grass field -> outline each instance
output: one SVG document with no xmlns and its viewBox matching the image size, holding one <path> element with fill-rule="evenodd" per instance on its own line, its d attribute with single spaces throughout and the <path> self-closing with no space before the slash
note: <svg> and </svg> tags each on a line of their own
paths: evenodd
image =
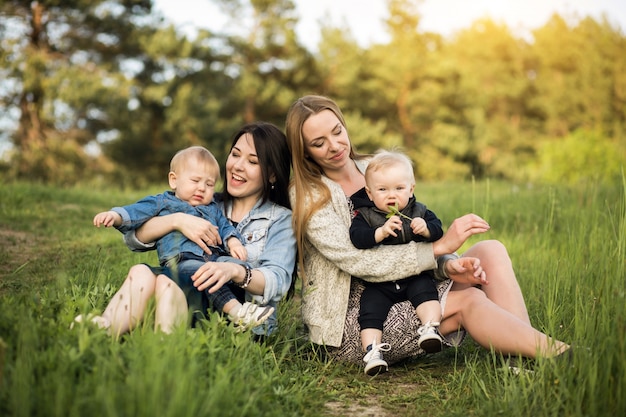
<svg viewBox="0 0 626 417">
<path fill-rule="evenodd" d="M 491 237 L 502 241 L 509 249 L 534 325 L 546 333 L 590 350 L 575 357 L 571 368 L 548 361 L 537 362 L 533 373 L 518 375 L 505 372 L 499 357 L 479 347 L 469 338 L 461 347 L 393 366 L 388 373 L 374 378 L 366 377 L 360 367 L 334 363 L 307 342 L 300 320 L 298 296 L 282 304 L 279 314 L 281 325 L 279 333 L 263 343 L 253 342 L 247 333 L 238 333 L 217 316 L 195 329 L 182 328 L 167 336 L 155 332 L 149 315 L 142 326 L 118 341 L 89 326 L 69 327 L 76 314 L 102 310 L 124 278 L 129 266 L 141 262 L 155 263 L 156 254 L 133 254 L 125 248 L 118 232 L 93 228 L 91 221 L 96 212 L 131 202 L 161 189 L 134 191 L 85 188 L 53 188 L 27 183 L 5 184 L 0 189 L 0 416 L 155 416 L 190 417 L 217 416 L 626 416 L 626 185 L 561 187 L 484 182 L 417 186 L 416 194 L 447 224 L 464 213 L 475 212 L 488 220 L 493 230 L 471 242 Z"/>
</svg>

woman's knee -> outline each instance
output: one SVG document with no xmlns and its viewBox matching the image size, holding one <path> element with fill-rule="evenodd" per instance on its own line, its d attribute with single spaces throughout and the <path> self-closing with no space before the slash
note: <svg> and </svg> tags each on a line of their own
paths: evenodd
<svg viewBox="0 0 626 417">
<path fill-rule="evenodd" d="M 446 304 L 446 310 L 454 310 L 454 312 L 461 312 L 472 309 L 476 304 L 484 302 L 487 298 L 487 295 L 479 287 L 469 286 L 458 290 L 454 290 L 449 293 L 448 300 Z"/>
<path fill-rule="evenodd" d="M 487 240 L 481 241 L 475 244 L 467 250 L 464 254 L 464 256 L 475 256 L 477 257 L 481 254 L 495 254 L 508 257 L 508 252 L 505 246 L 498 240 L 493 239 L 491 240 Z"/>
<path fill-rule="evenodd" d="M 454 288 L 450 292 L 447 299 L 444 312 L 444 318 L 441 324 L 440 331 L 444 334 L 455 332 L 460 328 L 464 328 L 468 319 L 471 315 L 471 312 L 475 310 L 478 305 L 487 301 L 487 295 L 479 288 L 471 286 L 461 287 Z"/>
<path fill-rule="evenodd" d="M 466 256 L 479 258 L 483 267 L 489 268 L 490 265 L 497 266 L 511 266 L 511 261 L 507 249 L 499 240 L 485 240 L 477 243 L 468 249 L 462 256 Z"/>
<path fill-rule="evenodd" d="M 155 292 L 157 297 L 160 298 L 165 294 L 171 297 L 178 297 L 182 296 L 184 299 L 184 293 L 180 287 L 171 279 L 165 275 L 159 275 L 156 277 Z"/>
<path fill-rule="evenodd" d="M 488 298 L 485 292 L 481 288 L 477 287 L 470 287 L 465 289 L 466 293 L 466 304 L 473 306 L 477 304 L 485 302 Z"/>
<path fill-rule="evenodd" d="M 129 271 L 129 275 L 140 276 L 140 277 L 145 276 L 152 275 L 154 279 L 155 275 L 146 264 L 136 264 L 131 267 Z"/>
<path fill-rule="evenodd" d="M 138 285 L 149 290 L 154 290 L 156 283 L 156 276 L 147 265 L 143 264 L 139 264 L 131 267 L 128 274 L 127 280 L 131 285 L 136 286 Z"/>
<path fill-rule="evenodd" d="M 175 286 L 173 281 L 168 277 L 162 274 L 161 274 L 156 277 L 156 281 L 155 286 L 157 294 L 158 293 L 165 291 L 173 285 Z"/>
</svg>

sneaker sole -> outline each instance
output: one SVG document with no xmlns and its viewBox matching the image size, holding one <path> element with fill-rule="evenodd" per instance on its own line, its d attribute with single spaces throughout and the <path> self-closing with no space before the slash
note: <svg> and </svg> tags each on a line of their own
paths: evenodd
<svg viewBox="0 0 626 417">
<path fill-rule="evenodd" d="M 385 364 L 380 363 L 382 364 L 376 364 L 369 368 L 366 368 L 364 372 L 369 376 L 373 376 L 384 373 L 388 371 L 388 366 Z"/>
<path fill-rule="evenodd" d="M 427 353 L 433 353 L 440 352 L 442 349 L 442 342 L 435 338 L 431 338 L 433 339 L 429 339 L 422 341 L 419 345 L 419 347 Z"/>
<path fill-rule="evenodd" d="M 268 307 L 259 317 L 258 316 L 254 326 L 257 326 L 261 324 L 267 320 L 271 315 L 274 311 L 274 309 L 273 307 Z"/>
</svg>

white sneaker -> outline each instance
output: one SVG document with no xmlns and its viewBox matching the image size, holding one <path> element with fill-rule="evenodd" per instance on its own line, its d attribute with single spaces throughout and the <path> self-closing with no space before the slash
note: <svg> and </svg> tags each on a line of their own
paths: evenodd
<svg viewBox="0 0 626 417">
<path fill-rule="evenodd" d="M 387 362 L 383 360 L 382 352 L 386 352 L 391 349 L 390 345 L 387 343 L 376 344 L 374 340 L 371 345 L 371 350 L 364 356 L 363 360 L 366 364 L 364 370 L 365 374 L 372 376 L 382 373 L 387 372 L 388 368 Z"/>
<path fill-rule="evenodd" d="M 433 353 L 438 352 L 442 350 L 442 343 L 443 341 L 441 337 L 438 333 L 437 328 L 440 323 L 438 322 L 431 322 L 429 321 L 418 328 L 418 333 L 419 337 L 418 342 L 419 347 L 427 353 Z"/>
<path fill-rule="evenodd" d="M 88 317 L 83 317 L 83 315 L 79 315 L 75 317 L 74 321 L 70 324 L 70 329 L 72 329 L 76 323 L 90 323 L 94 324 L 97 328 L 107 330 L 111 325 L 109 320 L 101 316 L 90 314 L 86 316 Z"/>
<path fill-rule="evenodd" d="M 245 302 L 235 314 L 229 314 L 229 317 L 235 326 L 246 328 L 256 327 L 266 321 L 274 311 L 274 307 L 268 306 L 262 306 L 249 302 Z"/>
</svg>

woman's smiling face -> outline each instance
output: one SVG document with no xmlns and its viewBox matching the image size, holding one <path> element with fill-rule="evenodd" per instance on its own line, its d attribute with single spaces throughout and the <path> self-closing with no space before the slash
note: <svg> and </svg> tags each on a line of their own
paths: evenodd
<svg viewBox="0 0 626 417">
<path fill-rule="evenodd" d="M 225 167 L 226 174 L 225 179 L 227 189 L 229 194 L 234 198 L 244 198 L 255 197 L 257 200 L 262 195 L 263 189 L 263 179 L 261 169 L 252 136 L 247 133 L 239 138 L 231 150 L 228 156 Z"/>
<path fill-rule="evenodd" d="M 325 172 L 341 169 L 350 159 L 350 141 L 345 127 L 333 112 L 329 110 L 324 110 L 316 114 L 312 115 L 306 120 L 302 126 L 302 133 L 304 140 L 305 153 L 314 160 L 322 169 Z"/>
</svg>

